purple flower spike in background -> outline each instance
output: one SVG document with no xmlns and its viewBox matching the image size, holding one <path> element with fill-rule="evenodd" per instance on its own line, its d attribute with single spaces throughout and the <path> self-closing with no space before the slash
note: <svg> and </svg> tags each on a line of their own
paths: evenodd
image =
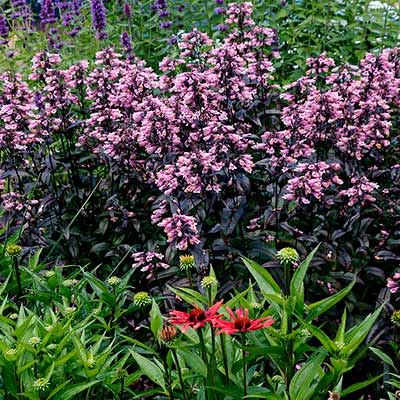
<svg viewBox="0 0 400 400">
<path fill-rule="evenodd" d="M 21 29 L 25 30 L 31 27 L 32 19 L 32 11 L 30 7 L 26 2 L 26 0 L 11 0 L 12 10 L 13 8 L 13 12 L 14 13 L 10 14 L 10 18 L 15 19 L 19 19 L 22 24 Z"/>
<path fill-rule="evenodd" d="M 61 17 L 62 25 L 66 27 L 72 27 L 76 28 L 77 19 L 80 15 L 81 11 L 82 0 L 70 0 L 66 1 L 62 0 L 57 0 L 56 5 L 60 11 Z"/>
<path fill-rule="evenodd" d="M 56 17 L 52 0 L 43 0 L 40 12 L 40 15 L 41 25 L 43 29 L 47 24 L 50 24 L 56 22 L 57 18 Z"/>
<path fill-rule="evenodd" d="M 122 34 L 120 39 L 121 43 L 122 46 L 127 53 L 128 53 L 132 52 L 133 48 L 132 43 L 130 36 L 128 32 L 124 31 Z"/>
<path fill-rule="evenodd" d="M 97 31 L 96 38 L 100 40 L 105 38 L 107 35 L 104 31 L 104 30 L 106 26 L 106 10 L 104 4 L 102 0 L 91 0 L 91 9 L 92 23 L 93 29 Z"/>
<path fill-rule="evenodd" d="M 131 8 L 129 4 L 130 3 L 124 3 L 123 7 L 123 11 L 124 15 L 128 18 L 130 18 L 132 14 L 131 12 Z"/>
<path fill-rule="evenodd" d="M 7 21 L 4 16 L 0 14 L 0 37 L 3 38 L 7 38 L 10 32 L 9 27 Z"/>
<path fill-rule="evenodd" d="M 220 15 L 225 14 L 225 12 L 226 12 L 224 8 L 218 7 L 214 9 L 214 13 Z"/>
<path fill-rule="evenodd" d="M 163 21 L 161 22 L 160 23 L 160 27 L 164 29 L 167 29 L 171 27 L 172 26 L 172 22 L 170 21 Z"/>
</svg>

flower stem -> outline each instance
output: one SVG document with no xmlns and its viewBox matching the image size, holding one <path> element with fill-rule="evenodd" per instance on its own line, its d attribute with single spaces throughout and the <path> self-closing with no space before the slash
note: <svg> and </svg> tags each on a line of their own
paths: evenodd
<svg viewBox="0 0 400 400">
<path fill-rule="evenodd" d="M 285 290 L 285 294 L 288 295 L 290 294 L 290 277 L 291 273 L 290 268 L 291 267 L 290 263 L 286 263 L 285 261 L 284 266 L 284 276 Z"/>
<path fill-rule="evenodd" d="M 202 355 L 202 358 L 206 366 L 207 370 L 207 375 L 209 378 L 211 374 L 210 372 L 210 368 L 204 340 L 202 329 L 198 329 L 197 331 L 198 333 L 200 344 L 201 351 Z M 205 389 L 205 395 L 207 400 L 209 399 L 208 389 Z M 205 386 L 207 386 L 207 381 L 205 378 L 204 381 Z"/>
<path fill-rule="evenodd" d="M 22 297 L 22 291 L 20 275 L 19 264 L 18 259 L 14 258 L 14 261 L 13 259 L 15 273 L 17 284 L 17 288 L 18 292 L 17 299 L 19 302 L 21 295 Z"/>
<path fill-rule="evenodd" d="M 124 377 L 121 377 L 120 382 L 120 400 L 124 399 L 123 398 L 124 388 Z"/>
<path fill-rule="evenodd" d="M 221 349 L 223 361 L 224 365 L 225 375 L 228 381 L 229 381 L 229 373 L 227 356 L 226 352 L 225 343 L 225 335 L 223 334 L 220 335 L 221 341 Z"/>
<path fill-rule="evenodd" d="M 187 272 L 187 276 L 189 283 L 190 289 L 193 289 L 193 285 L 192 276 L 190 269 L 188 269 Z"/>
<path fill-rule="evenodd" d="M 244 332 L 242 332 L 242 353 L 243 373 L 243 396 L 245 397 L 247 394 L 247 373 L 246 356 L 245 347 L 246 341 L 246 337 Z"/>
<path fill-rule="evenodd" d="M 174 398 L 172 388 L 171 377 L 168 366 L 165 351 L 164 353 L 165 348 L 162 348 L 160 345 L 160 350 L 162 354 L 161 358 L 164 366 L 166 383 L 167 384 L 168 396 L 169 400 L 174 400 Z"/>
<path fill-rule="evenodd" d="M 181 370 L 179 360 L 176 353 L 175 349 L 171 349 L 172 353 L 176 366 L 182 391 L 184 399 L 187 400 L 188 400 L 186 392 Z"/>
</svg>

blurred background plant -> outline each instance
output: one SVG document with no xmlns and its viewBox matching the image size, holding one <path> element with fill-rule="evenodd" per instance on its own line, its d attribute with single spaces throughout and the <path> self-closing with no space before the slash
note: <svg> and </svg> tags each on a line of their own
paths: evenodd
<svg viewBox="0 0 400 400">
<path fill-rule="evenodd" d="M 117 48 L 128 56 L 135 54 L 153 67 L 157 67 L 162 58 L 174 51 L 174 47 L 182 33 L 198 28 L 216 39 L 222 37 L 226 28 L 224 17 L 229 0 L 194 0 L 190 1 L 144 0 L 139 1 L 129 0 L 75 0 L 71 1 L 53 0 L 0 0 L 0 14 L 5 18 L 0 20 L 1 53 L 0 70 L 7 71 L 11 70 L 23 72 L 30 63 L 31 58 L 39 51 L 48 50 L 60 53 L 65 67 L 80 59 L 93 60 L 96 52 L 110 46 Z M 275 0 L 268 2 L 254 0 L 254 18 L 257 23 L 276 30 L 279 39 L 275 44 L 281 55 L 281 60 L 277 67 L 277 77 L 285 83 L 297 78 L 304 72 L 306 59 L 325 52 L 339 62 L 357 63 L 368 51 L 377 51 L 397 45 L 399 41 L 400 6 L 397 1 L 352 0 L 323 2 L 317 1 L 289 1 Z"/>
</svg>

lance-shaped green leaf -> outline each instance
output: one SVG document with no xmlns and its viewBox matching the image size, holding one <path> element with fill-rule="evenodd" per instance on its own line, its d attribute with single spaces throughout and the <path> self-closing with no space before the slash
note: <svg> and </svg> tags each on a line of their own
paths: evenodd
<svg viewBox="0 0 400 400">
<path fill-rule="evenodd" d="M 152 381 L 163 388 L 165 391 L 165 382 L 162 370 L 158 366 L 158 365 L 144 357 L 138 353 L 132 350 L 130 350 L 133 357 L 139 366 L 143 373 L 145 375 Z"/>
<path fill-rule="evenodd" d="M 302 313 L 304 308 L 304 281 L 307 271 L 312 260 L 319 247 L 319 244 L 306 258 L 300 265 L 296 270 L 293 275 L 290 285 L 290 290 L 291 296 L 296 297 L 296 310 L 300 313 Z"/>
<path fill-rule="evenodd" d="M 344 340 L 345 346 L 341 349 L 340 354 L 343 357 L 348 357 L 357 350 L 360 345 L 364 340 L 370 331 L 373 325 L 376 321 L 382 310 L 383 306 L 382 304 L 376 311 L 365 318 L 362 322 L 351 329 L 345 333 Z"/>
<path fill-rule="evenodd" d="M 262 293 L 268 295 L 275 295 L 281 297 L 282 295 L 282 291 L 280 287 L 269 272 L 262 266 L 255 262 L 247 258 L 242 257 L 243 262 L 256 281 Z M 278 311 L 281 310 L 277 303 L 269 298 L 269 301 L 274 308 Z"/>
<path fill-rule="evenodd" d="M 326 356 L 324 353 L 320 353 L 314 356 L 313 356 L 303 365 L 301 369 L 296 372 L 291 381 L 289 388 L 289 394 L 291 400 L 309 400 L 315 398 L 315 390 L 318 386 L 319 380 L 323 375 L 324 373 L 321 367 L 321 365 L 324 360 Z"/>
<path fill-rule="evenodd" d="M 310 321 L 322 314 L 338 303 L 340 301 L 350 292 L 356 282 L 357 281 L 353 281 L 346 287 L 335 294 L 327 298 L 317 302 L 313 303 L 310 305 L 306 306 L 306 308 L 309 312 L 307 316 L 306 321 Z"/>
<path fill-rule="evenodd" d="M 152 303 L 152 307 L 150 311 L 150 316 L 151 320 L 150 327 L 151 325 L 151 330 L 155 338 L 158 339 L 159 335 L 160 332 L 163 326 L 163 322 L 162 315 L 158 306 L 155 300 L 153 298 Z"/>
</svg>

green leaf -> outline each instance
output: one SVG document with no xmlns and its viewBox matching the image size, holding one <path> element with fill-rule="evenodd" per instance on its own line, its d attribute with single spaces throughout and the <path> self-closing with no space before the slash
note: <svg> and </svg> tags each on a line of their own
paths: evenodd
<svg viewBox="0 0 400 400">
<path fill-rule="evenodd" d="M 213 304 L 217 294 L 218 288 L 217 286 L 213 285 L 211 287 L 211 304 Z M 217 279 L 213 268 L 210 264 L 210 270 L 209 275 L 215 279 Z"/>
<path fill-rule="evenodd" d="M 346 324 L 347 318 L 347 309 L 345 308 L 341 318 L 341 322 L 338 329 L 335 339 L 336 342 L 339 343 L 344 343 L 345 333 Z"/>
<path fill-rule="evenodd" d="M 199 293 L 193 290 L 186 288 L 181 288 L 179 289 L 171 287 L 167 285 L 170 290 L 183 300 L 189 304 L 196 307 L 203 308 L 204 304 L 208 304 L 206 298 Z"/>
<path fill-rule="evenodd" d="M 356 351 L 359 346 L 363 341 L 368 334 L 376 320 L 381 312 L 384 305 L 381 305 L 376 311 L 365 318 L 362 322 L 346 332 L 344 341 L 345 345 L 340 352 L 341 356 L 349 357 L 352 353 Z"/>
<path fill-rule="evenodd" d="M 319 244 L 306 258 L 300 265 L 296 270 L 292 278 L 290 285 L 290 290 L 291 296 L 293 296 L 297 298 L 296 305 L 296 310 L 300 313 L 302 313 L 304 306 L 304 281 L 307 271 L 312 260 L 319 247 Z"/>
<path fill-rule="evenodd" d="M 138 353 L 130 349 L 132 355 L 139 366 L 143 373 L 145 375 L 151 380 L 155 383 L 160 386 L 165 390 L 165 382 L 162 370 L 153 362 L 144 357 Z"/>
<path fill-rule="evenodd" d="M 99 382 L 101 382 L 97 380 L 90 382 L 87 383 L 77 384 L 71 386 L 60 394 L 55 397 L 56 400 L 62 400 L 77 399 L 76 395 L 93 386 Z"/>
<path fill-rule="evenodd" d="M 272 276 L 265 268 L 254 261 L 244 257 L 241 258 L 248 269 L 255 279 L 260 289 L 263 293 L 270 294 L 274 294 L 281 295 L 282 293 L 280 286 L 277 283 Z"/>
<path fill-rule="evenodd" d="M 368 380 L 358 383 L 352 385 L 345 389 L 341 392 L 341 397 L 344 397 L 365 387 L 370 385 L 380 379 L 384 374 L 384 373 L 381 374 Z"/>
<path fill-rule="evenodd" d="M 280 287 L 269 272 L 262 266 L 255 262 L 247 258 L 242 257 L 243 262 L 256 281 L 262 293 L 266 295 L 273 295 L 277 296 L 282 297 L 282 291 Z M 267 299 L 277 312 L 281 312 L 280 311 L 279 303 L 278 303 L 271 298 Z"/>
<path fill-rule="evenodd" d="M 162 315 L 158 306 L 155 300 L 153 299 L 152 303 L 152 307 L 150 311 L 151 325 L 150 323 L 151 329 L 151 330 L 155 338 L 158 339 L 159 335 L 159 333 L 161 330 L 163 326 L 163 322 Z"/>
<path fill-rule="evenodd" d="M 321 375 L 321 365 L 325 357 L 325 353 L 320 353 L 316 355 L 311 357 L 303 366 L 293 377 L 290 383 L 289 390 L 290 400 L 307 400 L 312 399 L 315 394 L 314 392 L 319 383 L 319 379 L 318 379 Z"/>
<path fill-rule="evenodd" d="M 373 347 L 368 348 L 383 361 L 387 364 L 391 366 L 395 371 L 396 369 L 396 368 L 392 359 L 385 353 L 379 349 Z"/>
<path fill-rule="evenodd" d="M 322 314 L 328 310 L 344 298 L 350 292 L 354 285 L 355 285 L 356 281 L 353 281 L 346 287 L 335 294 L 327 298 L 320 301 L 314 303 L 305 307 L 309 312 L 308 317 L 307 315 L 306 321 L 310 321 Z"/>
<path fill-rule="evenodd" d="M 196 353 L 184 350 L 178 350 L 177 352 L 179 356 L 181 356 L 190 367 L 194 371 L 201 376 L 205 378 L 207 377 L 207 368 L 203 360 Z"/>
<path fill-rule="evenodd" d="M 314 326 L 311 324 L 304 321 L 302 321 L 302 323 L 307 330 L 320 341 L 321 344 L 331 353 L 336 353 L 338 350 L 338 348 L 334 341 L 329 338 L 330 337 L 318 327 Z"/>
</svg>

